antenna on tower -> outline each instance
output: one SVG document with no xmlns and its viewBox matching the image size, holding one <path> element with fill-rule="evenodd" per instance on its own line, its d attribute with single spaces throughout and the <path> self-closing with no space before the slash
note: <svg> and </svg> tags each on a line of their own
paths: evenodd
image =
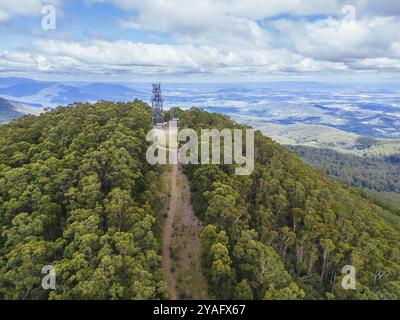
<svg viewBox="0 0 400 320">
<path fill-rule="evenodd" d="M 153 83 L 152 97 L 151 101 L 153 112 L 153 125 L 159 125 L 164 123 L 163 110 L 163 101 L 161 93 L 161 84 L 159 83 Z"/>
</svg>

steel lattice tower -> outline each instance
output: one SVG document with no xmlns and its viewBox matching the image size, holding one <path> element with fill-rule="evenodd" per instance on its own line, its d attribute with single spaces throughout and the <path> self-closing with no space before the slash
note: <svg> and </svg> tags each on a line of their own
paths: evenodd
<svg viewBox="0 0 400 320">
<path fill-rule="evenodd" d="M 163 110 L 163 100 L 161 94 L 161 85 L 160 83 L 156 83 L 152 85 L 153 87 L 152 93 L 153 91 L 153 93 L 151 101 L 153 112 L 153 124 L 156 125 L 162 123 L 164 123 Z"/>
</svg>

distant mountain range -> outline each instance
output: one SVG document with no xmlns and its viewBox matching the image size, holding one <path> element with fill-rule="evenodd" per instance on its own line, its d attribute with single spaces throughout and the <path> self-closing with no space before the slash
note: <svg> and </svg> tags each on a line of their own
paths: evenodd
<svg viewBox="0 0 400 320">
<path fill-rule="evenodd" d="M 44 108 L 54 108 L 61 105 L 66 105 L 78 102 L 96 102 L 101 100 L 120 101 L 125 102 L 136 98 L 148 100 L 150 96 L 150 89 L 148 88 L 137 90 L 121 84 L 99 83 L 68 82 L 41 81 L 27 78 L 10 77 L 6 78 L 0 78 L 0 123 L 6 123 L 27 114 L 40 114 Z"/>
<path fill-rule="evenodd" d="M 150 92 L 139 91 L 120 84 L 88 83 L 66 83 L 46 81 L 41 81 L 24 78 L 13 78 L 0 78 L 0 96 L 6 99 L 12 100 L 35 107 L 48 107 L 53 108 L 62 105 L 66 105 L 77 102 L 95 102 L 101 100 L 129 101 L 135 98 L 148 98 Z"/>
<path fill-rule="evenodd" d="M 36 107 L 27 106 L 17 102 L 4 99 L 0 97 L 0 124 L 8 122 L 21 117 L 27 114 L 31 114 L 36 115 L 40 114 L 43 110 L 42 108 Z"/>
<path fill-rule="evenodd" d="M 330 139 L 333 129 L 341 130 L 341 138 L 348 139 L 346 133 L 356 134 L 349 140 L 357 140 L 359 136 L 380 139 L 400 140 L 400 85 L 385 86 L 377 85 L 331 84 L 308 81 L 294 81 L 292 82 L 239 83 L 163 83 L 162 88 L 165 108 L 178 107 L 185 109 L 196 107 L 226 115 L 238 122 L 266 130 L 264 132 L 274 137 L 278 137 L 283 144 L 299 144 L 326 147 L 326 143 L 319 143 L 322 137 Z M 11 78 L 0 78 L 0 97 L 33 108 L 53 108 L 78 102 L 95 102 L 101 100 L 107 100 L 124 102 L 137 99 L 149 102 L 151 95 L 151 83 L 95 83 L 74 81 L 70 82 L 43 81 L 15 77 Z M 295 133 L 286 132 L 278 127 L 271 126 L 272 130 L 267 130 L 270 125 L 280 125 L 284 128 L 294 125 Z M 319 135 L 318 140 L 314 139 L 313 132 Z M 335 139 L 338 139 L 337 131 L 333 130 Z M 11 117 L 0 119 L 3 123 Z M 336 147 L 342 148 L 336 140 Z M 351 143 L 350 150 L 354 151 Z"/>
</svg>

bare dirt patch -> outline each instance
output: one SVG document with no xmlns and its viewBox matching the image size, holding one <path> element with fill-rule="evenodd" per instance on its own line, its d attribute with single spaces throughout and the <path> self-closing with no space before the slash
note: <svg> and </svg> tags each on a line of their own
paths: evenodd
<svg viewBox="0 0 400 320">
<path fill-rule="evenodd" d="M 174 164 L 169 172 L 170 178 L 170 195 L 169 208 L 164 222 L 163 239 L 163 267 L 165 271 L 168 285 L 168 290 L 171 299 L 210 299 L 206 280 L 202 273 L 201 262 L 202 248 L 200 238 L 200 234 L 203 228 L 201 221 L 195 215 L 191 204 L 189 184 L 187 178 L 182 172 L 180 166 Z"/>
</svg>

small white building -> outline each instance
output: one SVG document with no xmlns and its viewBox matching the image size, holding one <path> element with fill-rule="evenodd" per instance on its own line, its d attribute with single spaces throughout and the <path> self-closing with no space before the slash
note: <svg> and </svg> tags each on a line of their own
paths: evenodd
<svg viewBox="0 0 400 320">
<path fill-rule="evenodd" d="M 173 124 L 177 126 L 175 127 L 179 127 L 180 123 L 180 119 L 175 117 L 176 118 L 171 118 L 173 119 L 169 121 L 169 125 L 170 127 L 172 123 Z"/>
<path fill-rule="evenodd" d="M 167 128 L 168 124 L 169 123 L 165 122 L 163 123 L 158 123 L 154 125 L 154 128 L 158 129 L 162 129 Z"/>
</svg>

